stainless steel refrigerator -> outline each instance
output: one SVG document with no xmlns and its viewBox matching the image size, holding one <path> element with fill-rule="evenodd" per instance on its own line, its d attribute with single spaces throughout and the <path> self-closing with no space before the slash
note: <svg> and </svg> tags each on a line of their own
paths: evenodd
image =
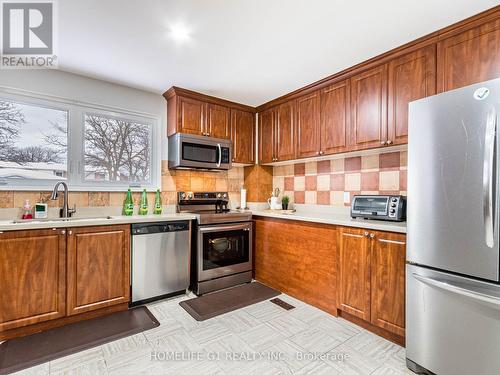
<svg viewBox="0 0 500 375">
<path fill-rule="evenodd" d="M 412 102 L 409 107 L 408 184 L 408 224 L 406 280 L 406 351 L 408 367 L 414 371 L 459 375 L 483 375 L 500 373 L 500 282 L 499 275 L 500 255 L 499 248 L 500 164 L 499 158 L 500 147 L 498 131 L 500 108 L 500 78 Z"/>
</svg>

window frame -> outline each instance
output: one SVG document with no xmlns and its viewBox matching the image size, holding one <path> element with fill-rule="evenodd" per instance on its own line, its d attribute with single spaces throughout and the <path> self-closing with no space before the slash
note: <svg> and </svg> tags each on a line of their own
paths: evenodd
<svg viewBox="0 0 500 375">
<path fill-rule="evenodd" d="M 106 192 L 123 191 L 130 188 L 134 191 L 141 191 L 145 189 L 149 191 L 155 191 L 160 188 L 161 180 L 161 152 L 163 133 L 160 128 L 162 124 L 158 116 L 145 113 L 91 103 L 78 101 L 30 92 L 26 92 L 10 89 L 0 88 L 0 100 L 10 101 L 22 104 L 68 112 L 67 178 L 63 181 L 67 183 L 70 191 L 99 191 Z M 84 177 L 84 140 L 85 114 L 108 117 L 150 125 L 151 153 L 150 173 L 151 177 L 149 183 L 138 183 L 110 181 L 86 181 Z M 37 191 L 52 190 L 58 179 L 30 179 L 22 179 L 16 180 L 0 179 L 0 191 Z"/>
</svg>

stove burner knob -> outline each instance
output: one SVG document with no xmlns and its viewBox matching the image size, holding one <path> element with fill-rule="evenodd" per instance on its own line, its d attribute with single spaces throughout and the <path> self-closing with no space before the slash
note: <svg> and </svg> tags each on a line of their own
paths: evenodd
<svg viewBox="0 0 500 375">
<path fill-rule="evenodd" d="M 221 194 L 219 192 L 217 195 L 217 198 L 221 198 Z"/>
<path fill-rule="evenodd" d="M 187 199 L 193 199 L 193 193 L 191 192 L 189 192 L 187 196 Z"/>
<path fill-rule="evenodd" d="M 224 193 L 223 196 L 224 199 L 228 198 L 227 197 L 227 193 Z"/>
<path fill-rule="evenodd" d="M 186 199 L 186 194 L 185 193 L 181 193 L 181 199 Z"/>
</svg>

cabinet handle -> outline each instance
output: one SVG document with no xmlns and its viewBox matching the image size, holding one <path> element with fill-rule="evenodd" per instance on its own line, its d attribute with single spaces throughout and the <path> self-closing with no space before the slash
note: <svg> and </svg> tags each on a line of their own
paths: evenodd
<svg viewBox="0 0 500 375">
<path fill-rule="evenodd" d="M 405 242 L 398 241 L 392 240 L 379 239 L 380 242 L 392 244 L 405 245 Z"/>
<path fill-rule="evenodd" d="M 64 235 L 66 234 L 66 230 L 61 230 L 61 234 Z"/>
<path fill-rule="evenodd" d="M 369 237 L 373 239 L 375 236 L 372 232 L 369 236 Z"/>
<path fill-rule="evenodd" d="M 210 133 L 206 133 L 206 136 L 210 136 Z"/>
<path fill-rule="evenodd" d="M 381 145 L 385 145 L 388 143 L 385 141 L 381 141 L 380 143 Z"/>
<path fill-rule="evenodd" d="M 367 237 L 369 237 L 369 232 L 364 232 L 364 236 Z"/>
<path fill-rule="evenodd" d="M 71 230 L 67 233 L 70 235 L 72 235 L 72 231 Z"/>
<path fill-rule="evenodd" d="M 387 145 L 391 145 L 393 142 L 390 140 L 389 139 L 386 143 Z"/>
<path fill-rule="evenodd" d="M 325 154 L 323 153 L 325 152 L 321 150 L 319 153 L 321 155 Z"/>
<path fill-rule="evenodd" d="M 348 233 L 344 233 L 341 235 L 349 237 L 362 238 L 363 236 L 355 234 Z"/>
</svg>

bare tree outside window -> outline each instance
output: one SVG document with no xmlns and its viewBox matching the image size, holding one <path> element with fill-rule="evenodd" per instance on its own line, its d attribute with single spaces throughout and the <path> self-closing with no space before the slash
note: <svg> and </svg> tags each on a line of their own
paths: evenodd
<svg viewBox="0 0 500 375">
<path fill-rule="evenodd" d="M 85 115 L 84 151 L 85 165 L 85 180 L 92 180 L 140 182 L 149 182 L 151 178 L 151 147 L 152 125 L 97 115 Z"/>
<path fill-rule="evenodd" d="M 4 100 L 0 100 L 0 179 L 57 179 L 66 178 L 67 172 L 67 140 L 63 143 L 57 144 L 50 142 L 50 138 L 54 137 L 63 132 L 67 139 L 68 115 L 66 111 Z"/>
</svg>

